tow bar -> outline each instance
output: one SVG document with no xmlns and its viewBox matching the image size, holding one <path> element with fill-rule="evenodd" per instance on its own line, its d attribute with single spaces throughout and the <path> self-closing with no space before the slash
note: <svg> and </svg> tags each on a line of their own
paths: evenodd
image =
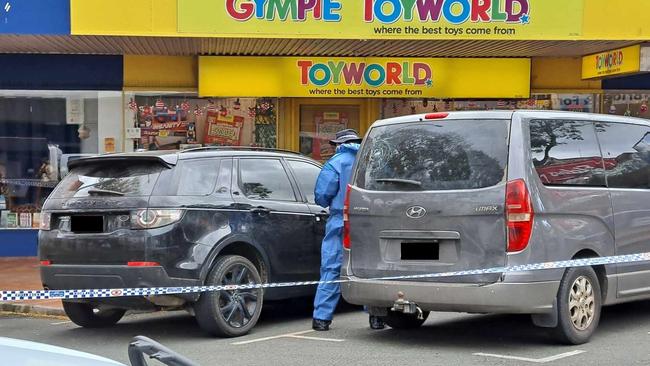
<svg viewBox="0 0 650 366">
<path fill-rule="evenodd" d="M 394 303 L 390 310 L 394 312 L 400 312 L 406 314 L 417 314 L 417 319 L 423 319 L 423 312 L 419 306 L 414 302 L 409 301 L 404 299 L 404 293 L 399 290 L 398 294 L 398 299 Z"/>
</svg>

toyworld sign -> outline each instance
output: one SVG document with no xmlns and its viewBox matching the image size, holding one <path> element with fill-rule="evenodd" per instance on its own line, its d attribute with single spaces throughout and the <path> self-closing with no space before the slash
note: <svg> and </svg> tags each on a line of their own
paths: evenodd
<svg viewBox="0 0 650 366">
<path fill-rule="evenodd" d="M 494 59 L 392 58 L 338 58 L 316 57 L 238 57 L 200 56 L 199 61 L 199 95 L 204 96 L 225 96 L 236 95 L 250 97 L 310 97 L 411 98 L 430 97 L 443 98 L 527 98 L 530 90 L 530 59 Z"/>
<path fill-rule="evenodd" d="M 513 39 L 517 40 L 536 39 L 573 39 L 581 34 L 584 0 L 357 0 L 351 1 L 335 0 L 178 0 L 178 29 L 180 33 L 238 37 L 256 35 L 260 37 L 280 37 L 285 36 L 309 38 L 432 39 Z"/>
</svg>

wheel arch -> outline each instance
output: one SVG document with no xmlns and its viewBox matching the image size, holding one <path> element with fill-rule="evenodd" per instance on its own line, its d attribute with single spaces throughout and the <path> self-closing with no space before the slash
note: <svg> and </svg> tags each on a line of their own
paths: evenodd
<svg viewBox="0 0 650 366">
<path fill-rule="evenodd" d="M 263 249 L 248 238 L 244 236 L 233 236 L 215 245 L 205 262 L 200 272 L 200 279 L 201 283 L 205 283 L 207 276 L 217 259 L 224 255 L 238 255 L 246 258 L 252 262 L 258 270 L 263 282 L 268 282 L 270 274 L 270 265 L 268 257 Z"/>
<path fill-rule="evenodd" d="M 604 303 L 608 292 L 608 287 L 607 270 L 605 265 L 595 265 L 590 267 L 592 267 L 596 273 L 599 283 L 601 290 L 601 298 Z M 602 256 L 593 249 L 582 249 L 573 255 L 572 260 L 576 259 L 597 258 Z"/>
</svg>

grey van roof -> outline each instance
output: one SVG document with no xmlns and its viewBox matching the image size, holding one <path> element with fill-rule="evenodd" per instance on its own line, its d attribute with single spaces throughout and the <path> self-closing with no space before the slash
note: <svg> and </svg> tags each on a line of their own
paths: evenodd
<svg viewBox="0 0 650 366">
<path fill-rule="evenodd" d="M 564 111 L 544 110 L 490 110 L 486 111 L 474 111 L 440 112 L 450 114 L 444 119 L 430 121 L 438 121 L 464 119 L 510 119 L 516 116 L 519 116 L 524 118 L 528 117 L 547 118 L 568 118 L 580 120 L 592 120 L 606 122 L 612 122 L 638 124 L 650 126 L 650 120 L 640 118 L 619 116 L 613 115 Z M 426 121 L 425 116 L 428 114 L 417 114 L 415 115 L 409 115 L 380 120 L 373 123 L 372 127 L 413 122 Z"/>
</svg>

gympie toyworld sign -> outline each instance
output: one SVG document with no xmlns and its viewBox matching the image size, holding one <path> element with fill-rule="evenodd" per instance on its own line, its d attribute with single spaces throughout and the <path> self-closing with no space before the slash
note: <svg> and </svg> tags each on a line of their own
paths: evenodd
<svg viewBox="0 0 650 366">
<path fill-rule="evenodd" d="M 427 97 L 450 98 L 527 98 L 530 90 L 530 59 L 468 59 L 416 58 L 357 58 L 297 57 L 238 57 L 200 56 L 199 61 L 199 95 L 205 96 L 288 97 L 337 97 L 412 98 Z"/>
<path fill-rule="evenodd" d="M 222 36 L 239 36 L 325 38 L 402 39 L 515 39 L 522 40 L 573 39 L 581 35 L 584 0 L 353 0 L 178 0 L 178 32 L 183 33 Z"/>
</svg>

